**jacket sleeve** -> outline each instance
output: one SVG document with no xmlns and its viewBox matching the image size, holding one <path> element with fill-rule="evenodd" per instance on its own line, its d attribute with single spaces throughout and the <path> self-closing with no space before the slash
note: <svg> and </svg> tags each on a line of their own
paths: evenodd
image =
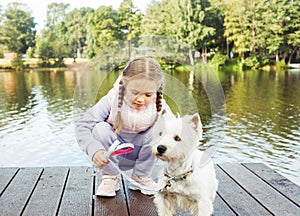
<svg viewBox="0 0 300 216">
<path fill-rule="evenodd" d="M 97 140 L 94 137 L 92 133 L 93 129 L 97 123 L 106 121 L 110 113 L 111 106 L 110 105 L 109 100 L 107 95 L 106 95 L 99 100 L 97 104 L 96 104 L 85 112 L 82 118 L 81 118 L 75 123 L 76 131 L 76 136 L 79 146 L 83 152 L 84 152 L 92 159 L 94 154 L 99 150 L 104 149 L 105 149 L 101 143 Z"/>
</svg>

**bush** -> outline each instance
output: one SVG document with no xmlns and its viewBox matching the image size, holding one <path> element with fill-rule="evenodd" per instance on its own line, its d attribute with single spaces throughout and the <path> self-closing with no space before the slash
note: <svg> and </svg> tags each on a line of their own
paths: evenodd
<svg viewBox="0 0 300 216">
<path fill-rule="evenodd" d="M 19 71 L 23 69 L 24 69 L 24 61 L 22 60 L 22 56 L 21 54 L 17 54 L 17 55 L 16 59 L 12 60 L 11 63 L 11 67 L 16 70 Z"/>
<path fill-rule="evenodd" d="M 218 52 L 217 52 L 210 61 L 210 64 L 216 67 L 218 67 L 225 64 L 227 59 L 227 56 Z"/>
<path fill-rule="evenodd" d="M 244 64 L 246 67 L 251 68 L 259 68 L 260 65 L 258 59 L 255 55 L 251 55 L 245 59 Z"/>
<path fill-rule="evenodd" d="M 269 63 L 269 59 L 267 57 L 263 56 L 258 56 L 255 54 L 251 54 L 250 56 L 245 59 L 244 64 L 246 67 L 255 69 L 262 68 L 262 67 L 267 65 Z"/>
<path fill-rule="evenodd" d="M 275 66 L 277 67 L 275 68 L 282 68 L 286 67 L 286 65 L 285 60 L 280 60 L 282 61 L 276 62 Z"/>
</svg>

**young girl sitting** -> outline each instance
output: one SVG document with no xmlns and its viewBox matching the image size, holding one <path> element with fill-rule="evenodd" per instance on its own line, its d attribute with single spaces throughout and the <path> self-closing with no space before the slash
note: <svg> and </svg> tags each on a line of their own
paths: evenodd
<svg viewBox="0 0 300 216">
<path fill-rule="evenodd" d="M 101 98 L 97 104 L 87 111 L 82 119 L 77 122 L 76 129 L 77 139 L 80 147 L 92 160 L 95 165 L 103 170 L 102 182 L 98 188 L 96 195 L 103 196 L 116 196 L 115 191 L 119 191 L 119 182 L 118 178 L 119 172 L 114 165 L 115 164 L 122 170 L 127 170 L 133 168 L 132 179 L 144 187 L 155 189 L 157 186 L 150 176 L 154 167 L 156 160 L 152 153 L 151 148 L 148 144 L 151 140 L 151 128 L 160 112 L 164 109 L 171 113 L 170 109 L 162 98 L 163 74 L 159 64 L 153 58 L 140 57 L 130 61 L 113 87 L 105 96 Z M 122 143 L 132 143 L 135 149 L 131 152 L 117 157 L 111 157 L 112 165 L 105 157 L 105 152 L 117 138 Z M 140 189 L 143 194 L 153 194 L 148 190 L 144 190 L 135 186 L 130 186 L 131 189 Z"/>
</svg>

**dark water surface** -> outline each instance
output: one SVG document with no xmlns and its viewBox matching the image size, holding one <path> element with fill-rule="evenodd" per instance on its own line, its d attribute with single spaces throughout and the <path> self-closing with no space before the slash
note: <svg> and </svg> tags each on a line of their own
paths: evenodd
<svg viewBox="0 0 300 216">
<path fill-rule="evenodd" d="M 213 145 L 217 146 L 217 152 L 213 155 L 216 162 L 263 162 L 300 185 L 300 164 L 299 160 L 300 144 L 300 71 L 263 72 L 257 71 L 235 72 L 217 72 L 225 96 L 226 102 L 221 116 L 222 124 L 218 123 L 213 116 L 217 115 L 210 107 L 213 102 L 207 92 L 203 76 L 196 73 L 182 72 L 168 72 L 166 82 L 165 97 L 173 110 L 182 114 L 197 112 L 201 114 L 204 130 L 204 137 L 201 144 L 201 149 Z M 74 119 L 73 112 L 79 112 L 92 104 L 109 90 L 118 76 L 118 73 L 72 71 L 40 71 L 18 72 L 0 72 L 0 166 L 31 166 L 86 165 L 90 163 L 78 148 L 74 133 Z M 216 101 L 218 96 L 213 96 Z"/>
</svg>

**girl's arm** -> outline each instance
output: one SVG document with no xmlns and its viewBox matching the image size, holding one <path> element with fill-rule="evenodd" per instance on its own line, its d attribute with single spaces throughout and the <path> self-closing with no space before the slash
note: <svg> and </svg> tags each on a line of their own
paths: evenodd
<svg viewBox="0 0 300 216">
<path fill-rule="evenodd" d="M 106 121 L 109 115 L 111 107 L 109 101 L 108 96 L 106 95 L 99 100 L 99 102 L 85 112 L 84 116 L 75 123 L 76 129 L 76 136 L 78 144 L 82 151 L 83 151 L 92 159 L 95 153 L 100 150 L 105 149 L 101 143 L 95 139 L 92 133 L 93 128 L 94 128 L 97 123 Z"/>
</svg>

